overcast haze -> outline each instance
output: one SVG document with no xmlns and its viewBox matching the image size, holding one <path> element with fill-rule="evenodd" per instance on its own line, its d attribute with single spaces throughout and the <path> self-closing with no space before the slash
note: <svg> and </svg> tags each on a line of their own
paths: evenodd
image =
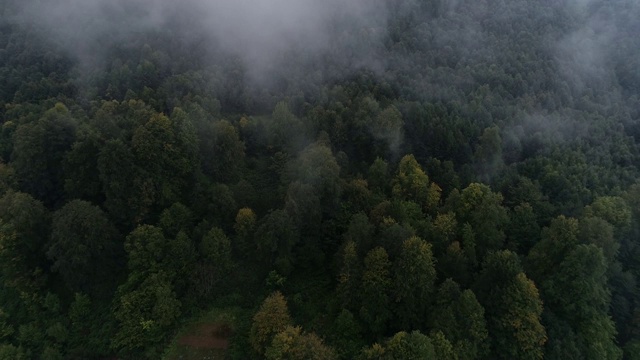
<svg viewBox="0 0 640 360">
<path fill-rule="evenodd" d="M 280 66 L 284 55 L 303 57 L 327 52 L 329 47 L 342 46 L 341 50 L 331 52 L 358 56 L 359 59 L 349 59 L 349 63 L 362 67 L 373 66 L 375 62 L 371 53 L 364 51 L 354 54 L 348 50 L 355 47 L 362 49 L 362 44 L 355 44 L 341 36 L 345 33 L 367 33 L 369 43 L 377 43 L 383 35 L 386 24 L 386 11 L 381 0 L 351 0 L 347 1 L 331 0 L 234 0 L 187 0 L 178 2 L 145 0 L 61 0 L 29 2 L 21 4 L 20 15 L 12 20 L 24 24 L 35 25 L 44 35 L 63 47 L 69 54 L 78 59 L 85 66 L 95 66 L 100 64 L 102 53 L 111 42 L 124 42 L 143 31 L 167 30 L 208 37 L 208 42 L 202 45 L 222 49 L 241 58 L 250 75 L 260 78 L 261 73 Z M 343 59 L 333 59 L 337 62 L 347 64 Z"/>
</svg>

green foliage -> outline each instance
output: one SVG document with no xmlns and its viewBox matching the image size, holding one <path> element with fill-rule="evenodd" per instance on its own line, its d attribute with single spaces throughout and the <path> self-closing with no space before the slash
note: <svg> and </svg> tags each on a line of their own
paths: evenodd
<svg viewBox="0 0 640 360">
<path fill-rule="evenodd" d="M 541 282 L 555 271 L 555 267 L 558 266 L 567 253 L 578 244 L 578 220 L 571 218 L 567 218 L 561 215 L 557 218 L 553 219 L 549 227 L 543 229 L 541 241 L 536 244 L 530 251 L 527 258 L 528 272 L 536 282 Z"/>
<path fill-rule="evenodd" d="M 177 298 L 166 275 L 162 273 L 155 273 L 141 278 L 131 278 L 119 288 L 113 304 L 113 313 L 118 323 L 118 329 L 112 341 L 113 349 L 126 354 L 137 354 L 146 349 L 154 352 L 153 347 L 162 344 L 176 324 L 181 312 L 181 303 Z"/>
<path fill-rule="evenodd" d="M 451 342 L 458 359 L 476 359 L 486 355 L 488 334 L 484 308 L 479 303 L 474 293 L 469 289 L 462 291 L 454 281 L 448 279 L 441 285 L 436 297 L 437 302 L 432 312 L 433 316 L 431 323 L 434 329 L 438 330 Z"/>
<path fill-rule="evenodd" d="M 376 191 L 384 193 L 388 185 L 388 164 L 382 159 L 378 157 L 371 165 L 368 170 L 368 175 L 367 180 L 372 189 Z"/>
<path fill-rule="evenodd" d="M 630 342 L 625 346 L 624 350 L 625 358 L 631 360 L 637 360 L 640 356 L 640 341 L 636 340 Z"/>
<path fill-rule="evenodd" d="M 436 278 L 435 263 L 431 249 L 431 245 L 418 237 L 413 237 L 404 241 L 400 255 L 395 262 L 393 272 L 393 291 L 395 299 L 396 316 L 400 324 L 400 328 L 417 329 L 422 328 L 424 320 L 427 316 L 429 307 L 429 300 L 434 291 L 434 283 Z"/>
<path fill-rule="evenodd" d="M 435 184 L 430 182 L 428 177 L 416 160 L 413 155 L 406 155 L 401 159 L 398 169 L 398 173 L 394 179 L 393 184 L 393 196 L 405 199 L 412 199 L 419 203 L 424 208 L 426 212 L 431 212 L 435 207 L 439 205 L 441 189 Z"/>
<path fill-rule="evenodd" d="M 181 230 L 189 234 L 193 228 L 194 216 L 191 210 L 186 206 L 180 203 L 175 203 L 162 212 L 159 219 L 158 224 L 164 231 L 166 236 L 171 237 L 175 237 Z"/>
<path fill-rule="evenodd" d="M 285 199 L 285 210 L 295 222 L 298 228 L 304 229 L 309 233 L 315 233 L 318 229 L 321 223 L 322 215 L 319 197 L 315 193 L 314 188 L 310 185 L 301 183 L 296 181 L 289 185 Z"/>
<path fill-rule="evenodd" d="M 101 200 L 102 194 L 101 195 L 102 186 L 98 169 L 98 158 L 103 144 L 98 134 L 92 129 L 86 129 L 83 131 L 79 129 L 77 138 L 63 160 L 63 168 L 65 176 L 64 185 L 64 190 L 67 198 L 71 199 L 76 198 L 88 200 L 92 202 L 97 202 Z"/>
<path fill-rule="evenodd" d="M 30 358 L 26 353 L 24 349 L 20 347 L 16 347 L 10 344 L 0 344 L 0 359 L 5 360 L 26 360 Z"/>
<path fill-rule="evenodd" d="M 543 309 L 538 290 L 533 282 L 523 272 L 517 255 L 507 250 L 488 254 L 483 264 L 483 269 L 477 282 L 477 291 L 480 302 L 484 306 L 491 343 L 490 356 L 501 359 L 519 358 L 524 359 L 542 359 L 544 354 L 543 347 L 547 340 L 547 335 L 540 318 Z"/>
<path fill-rule="evenodd" d="M 131 148 L 136 164 L 142 171 L 134 181 L 145 195 L 145 207 L 140 215 L 145 216 L 158 208 L 164 208 L 175 202 L 180 200 L 187 187 L 186 178 L 193 172 L 196 165 L 191 155 L 188 151 L 188 144 L 184 144 L 182 139 L 169 118 L 160 114 L 152 116 L 145 124 L 137 127 L 134 131 L 131 140 Z"/>
<path fill-rule="evenodd" d="M 640 338 L 640 129 L 638 112 L 640 39 L 637 35 L 640 7 L 632 1 L 564 1 L 550 6 L 540 1 L 469 1 L 368 1 L 330 11 L 314 4 L 312 21 L 299 16 L 305 5 L 286 13 L 301 21 L 230 21 L 255 26 L 249 32 L 273 43 L 217 36 L 229 8 L 142 9 L 140 2 L 108 7 L 52 5 L 24 6 L 17 0 L 0 3 L 0 70 L 0 359 L 157 359 L 180 323 L 213 307 L 235 304 L 246 314 L 255 312 L 256 296 L 278 290 L 292 297 L 290 316 L 283 295 L 275 292 L 256 314 L 233 322 L 228 349 L 221 340 L 215 356 L 230 358 L 443 359 L 635 359 Z M 250 20 L 266 11 L 240 12 Z"/>
<path fill-rule="evenodd" d="M 593 203 L 585 208 L 585 214 L 588 216 L 596 216 L 601 218 L 618 228 L 623 229 L 630 225 L 631 217 L 631 210 L 625 201 L 621 197 L 608 196 L 597 198 Z"/>
<path fill-rule="evenodd" d="M 468 223 L 473 231 L 475 239 L 475 246 L 478 259 L 482 259 L 487 252 L 501 249 L 505 238 L 504 229 L 508 223 L 508 214 L 505 208 L 501 205 L 503 198 L 501 194 L 492 192 L 490 188 L 486 185 L 477 183 L 472 183 L 462 191 L 458 205 L 456 210 L 459 223 Z"/>
<path fill-rule="evenodd" d="M 161 270 L 164 262 L 169 262 L 173 254 L 169 253 L 168 248 L 169 241 L 164 236 L 161 229 L 148 225 L 144 225 L 138 227 L 127 236 L 125 243 L 125 250 L 128 256 L 128 267 L 132 273 L 153 273 Z"/>
<path fill-rule="evenodd" d="M 607 265 L 601 249 L 593 245 L 579 245 L 569 253 L 552 276 L 541 284 L 541 288 L 545 297 L 549 311 L 553 312 L 557 317 L 565 321 L 576 334 L 576 341 L 583 357 L 589 359 L 621 359 L 622 352 L 615 343 L 615 326 L 607 314 L 610 300 L 610 295 L 606 286 L 606 273 Z"/>
<path fill-rule="evenodd" d="M 314 143 L 305 148 L 291 165 L 290 171 L 292 180 L 297 180 L 304 184 L 310 185 L 314 190 L 324 211 L 330 211 L 335 207 L 340 195 L 341 191 L 339 184 L 340 168 L 330 148 L 321 143 Z"/>
<path fill-rule="evenodd" d="M 42 203 L 36 200 L 27 194 L 15 192 L 9 192 L 0 199 L 0 252 L 2 279 L 6 285 L 16 287 L 20 289 L 31 288 L 38 285 L 42 280 L 41 269 L 45 266 L 44 255 L 44 248 L 49 230 L 49 213 Z"/>
<path fill-rule="evenodd" d="M 281 102 L 277 103 L 271 115 L 272 119 L 269 128 L 270 141 L 273 145 L 287 149 L 296 149 L 299 144 L 295 142 L 303 129 L 303 125 L 301 121 L 294 116 L 286 102 Z"/>
<path fill-rule="evenodd" d="M 359 259 L 356 244 L 352 241 L 348 241 L 344 246 L 342 251 L 341 266 L 337 281 L 338 281 L 336 292 L 338 299 L 343 307 L 350 308 L 356 303 L 360 295 L 359 295 L 358 291 L 360 287 L 360 282 L 362 274 L 362 266 Z"/>
<path fill-rule="evenodd" d="M 330 331 L 328 339 L 335 349 L 338 357 L 341 359 L 353 359 L 358 354 L 365 344 L 363 337 L 363 330 L 361 325 L 350 311 L 343 308 L 333 322 L 331 331 Z"/>
<path fill-rule="evenodd" d="M 62 162 L 66 151 L 70 149 L 74 141 L 76 123 L 66 106 L 58 102 L 54 107 L 45 112 L 38 121 L 19 126 L 14 135 L 14 145 L 12 157 L 12 165 L 15 170 L 15 174 L 20 190 L 31 194 L 48 205 L 58 204 L 63 198 L 63 188 L 64 182 Z"/>
<path fill-rule="evenodd" d="M 202 238 L 200 245 L 200 252 L 206 261 L 214 265 L 218 271 L 219 274 L 226 274 L 232 265 L 231 252 L 231 242 L 221 229 L 214 227 Z"/>
<path fill-rule="evenodd" d="M 357 213 L 352 216 L 350 220 L 346 231 L 344 235 L 345 240 L 354 242 L 358 249 L 359 255 L 364 255 L 372 248 L 374 239 L 374 227 L 370 222 L 368 216 L 362 213 Z"/>
<path fill-rule="evenodd" d="M 367 325 L 367 329 L 373 334 L 379 336 L 384 333 L 392 316 L 391 309 L 391 300 L 392 281 L 390 272 L 391 264 L 388 258 L 387 252 L 381 247 L 376 247 L 367 254 L 364 260 L 364 267 L 362 275 L 361 296 L 361 307 L 359 311 L 361 317 Z"/>
<path fill-rule="evenodd" d="M 200 139 L 200 154 L 202 170 L 206 174 L 212 176 L 216 181 L 227 183 L 238 180 L 245 156 L 245 148 L 244 144 L 240 139 L 236 128 L 227 121 L 224 120 L 205 124 L 198 134 Z"/>
<path fill-rule="evenodd" d="M 55 212 L 52 217 L 51 239 L 47 248 L 47 256 L 52 262 L 52 270 L 60 274 L 66 285 L 73 290 L 85 290 L 109 279 L 106 275 L 110 270 L 120 262 L 117 240 L 119 236 L 115 228 L 101 209 L 85 201 L 79 200 L 73 200 Z"/>
<path fill-rule="evenodd" d="M 195 262 L 195 252 L 193 242 L 184 232 L 179 232 L 175 239 L 166 238 L 161 229 L 148 225 L 142 225 L 135 229 L 127 236 L 124 246 L 128 258 L 127 265 L 129 272 L 129 280 L 142 278 L 160 273 L 164 274 L 162 278 L 168 280 L 171 284 L 176 286 L 175 291 L 181 292 L 193 270 Z"/>
<path fill-rule="evenodd" d="M 392 153 L 397 153 L 404 136 L 402 115 L 398 109 L 394 106 L 391 106 L 378 113 L 378 115 L 373 118 L 370 125 L 370 130 L 373 136 L 378 140 L 382 140 Z"/>
<path fill-rule="evenodd" d="M 289 215 L 284 210 L 277 210 L 272 212 L 262 219 L 255 233 L 255 243 L 257 248 L 257 252 L 268 267 L 274 266 L 281 273 L 285 275 L 289 274 L 292 270 L 294 260 L 293 253 L 293 248 L 299 240 L 298 230 Z"/>
<path fill-rule="evenodd" d="M 419 332 L 413 332 L 411 333 L 401 332 L 396 334 L 386 343 L 385 352 L 385 358 L 394 359 L 409 359 L 432 358 L 436 358 L 436 352 L 431 339 Z"/>
<path fill-rule="evenodd" d="M 586 244 L 593 244 L 601 248 L 608 264 L 612 264 L 617 256 L 620 245 L 614 237 L 614 227 L 606 221 L 597 217 L 588 217 L 579 219 L 579 230 L 578 237 L 581 243 Z"/>
<path fill-rule="evenodd" d="M 410 332 L 412 333 L 403 332 L 399 332 L 389 339 L 382 345 L 377 343 L 370 347 L 363 349 L 358 359 L 365 360 L 392 360 L 409 359 L 413 360 L 422 359 L 431 359 L 442 358 L 455 359 L 454 354 L 443 351 L 443 346 L 446 348 L 447 341 L 438 334 L 439 339 L 434 342 L 434 339 L 417 331 Z M 452 355 L 453 357 L 445 357 Z"/>
<path fill-rule="evenodd" d="M 147 192 L 140 188 L 140 184 L 136 178 L 141 171 L 137 168 L 131 148 L 120 139 L 106 141 L 98 156 L 98 169 L 102 185 L 102 189 L 105 199 L 104 205 L 112 218 L 116 219 L 118 224 L 129 227 L 140 222 L 147 213 L 147 209 L 150 204 L 150 200 Z"/>
</svg>

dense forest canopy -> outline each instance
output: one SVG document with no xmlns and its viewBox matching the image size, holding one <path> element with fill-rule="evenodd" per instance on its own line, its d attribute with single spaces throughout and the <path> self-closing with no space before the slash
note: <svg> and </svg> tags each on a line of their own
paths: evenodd
<svg viewBox="0 0 640 360">
<path fill-rule="evenodd" d="M 195 322 L 222 327 L 220 354 L 229 359 L 640 359 L 640 3 L 634 0 L 320 0 L 210 1 L 0 0 L 0 359 L 179 359 L 189 350 L 180 340 Z"/>
</svg>

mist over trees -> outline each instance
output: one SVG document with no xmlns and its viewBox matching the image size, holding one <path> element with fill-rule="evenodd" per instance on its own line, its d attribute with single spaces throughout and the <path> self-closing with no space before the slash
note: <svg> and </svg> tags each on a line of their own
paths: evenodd
<svg viewBox="0 0 640 360">
<path fill-rule="evenodd" d="M 170 349 L 191 324 L 212 309 L 225 312 L 230 331 L 224 357 L 236 359 L 640 359 L 640 4 L 633 0 L 370 0 L 158 1 L 0 0 L 0 359 L 174 359 Z"/>
</svg>

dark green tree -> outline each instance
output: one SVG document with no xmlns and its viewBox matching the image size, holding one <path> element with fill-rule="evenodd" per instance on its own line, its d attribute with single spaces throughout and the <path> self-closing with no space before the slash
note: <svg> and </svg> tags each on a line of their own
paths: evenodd
<svg viewBox="0 0 640 360">
<path fill-rule="evenodd" d="M 367 330 L 374 336 L 381 336 L 387 329 L 389 320 L 392 318 L 392 306 L 391 291 L 393 286 L 391 276 L 391 264 L 388 258 L 387 252 L 381 247 L 376 247 L 369 252 L 364 260 L 364 267 L 362 276 L 361 295 L 361 307 L 359 313 L 361 317 L 367 326 Z"/>
<path fill-rule="evenodd" d="M 53 108 L 45 112 L 41 118 L 37 121 L 19 126 L 14 135 L 14 146 L 12 156 L 12 165 L 15 170 L 15 174 L 20 190 L 28 193 L 42 201 L 48 206 L 59 204 L 64 198 L 64 186 L 63 161 L 65 157 L 65 152 L 70 149 L 75 139 L 76 120 L 74 120 L 68 109 L 61 103 L 57 103 Z"/>
<path fill-rule="evenodd" d="M 60 274 L 66 285 L 73 291 L 85 291 L 108 282 L 114 276 L 108 274 L 122 262 L 122 255 L 119 249 L 119 234 L 106 215 L 100 208 L 85 201 L 79 200 L 73 200 L 52 214 L 52 222 L 51 239 L 47 247 L 47 256 L 52 262 L 52 270 Z"/>
<path fill-rule="evenodd" d="M 143 354 L 149 357 L 159 356 L 157 345 L 162 344 L 169 334 L 170 330 L 174 328 L 181 313 L 181 304 L 172 288 L 169 278 L 161 272 L 147 275 L 131 276 L 124 285 L 119 288 L 113 303 L 113 313 L 118 323 L 118 329 L 112 340 L 112 349 L 127 356 L 139 356 Z"/>
<path fill-rule="evenodd" d="M 48 267 L 45 255 L 45 245 L 48 240 L 50 222 L 49 213 L 40 201 L 36 200 L 28 194 L 16 192 L 7 192 L 0 200 L 0 268 L 2 272 L 2 279 L 5 284 L 20 289 L 27 289 L 39 286 L 44 279 L 43 270 Z"/>
<path fill-rule="evenodd" d="M 541 316 L 543 308 L 538 290 L 533 282 L 523 272 L 517 255 L 509 251 L 489 253 L 482 265 L 482 271 L 476 283 L 476 292 L 480 303 L 484 307 L 490 339 L 490 349 L 489 356 L 498 359 L 542 359 L 544 355 L 544 345 L 548 339 L 545 329 L 541 323 Z"/>
<path fill-rule="evenodd" d="M 504 230 L 509 220 L 508 214 L 505 208 L 501 205 L 503 199 L 501 194 L 492 192 L 490 188 L 486 185 L 477 183 L 472 183 L 461 192 L 459 203 L 456 208 L 459 223 L 468 223 L 473 231 L 475 242 L 475 251 L 477 255 L 477 259 L 481 260 L 487 252 L 502 249 L 505 238 Z"/>
<path fill-rule="evenodd" d="M 478 359 L 483 357 L 488 349 L 487 343 L 488 335 L 487 327 L 484 315 L 484 309 L 477 300 L 475 294 L 469 289 L 462 291 L 454 281 L 447 279 L 439 288 L 436 298 L 436 304 L 432 311 L 431 326 L 435 329 L 442 332 L 445 337 L 450 340 L 457 355 L 458 359 Z"/>
<path fill-rule="evenodd" d="M 393 295 L 395 299 L 395 313 L 398 320 L 399 328 L 408 329 L 422 329 L 427 316 L 436 278 L 435 261 L 431 249 L 431 245 L 418 237 L 411 237 L 403 243 L 400 255 L 396 260 L 393 267 Z"/>
<path fill-rule="evenodd" d="M 293 269 L 293 265 L 295 261 L 293 249 L 299 240 L 299 234 L 294 222 L 284 210 L 275 210 L 270 213 L 261 220 L 254 235 L 257 255 L 268 268 L 275 267 L 281 274 L 288 275 Z"/>
</svg>

